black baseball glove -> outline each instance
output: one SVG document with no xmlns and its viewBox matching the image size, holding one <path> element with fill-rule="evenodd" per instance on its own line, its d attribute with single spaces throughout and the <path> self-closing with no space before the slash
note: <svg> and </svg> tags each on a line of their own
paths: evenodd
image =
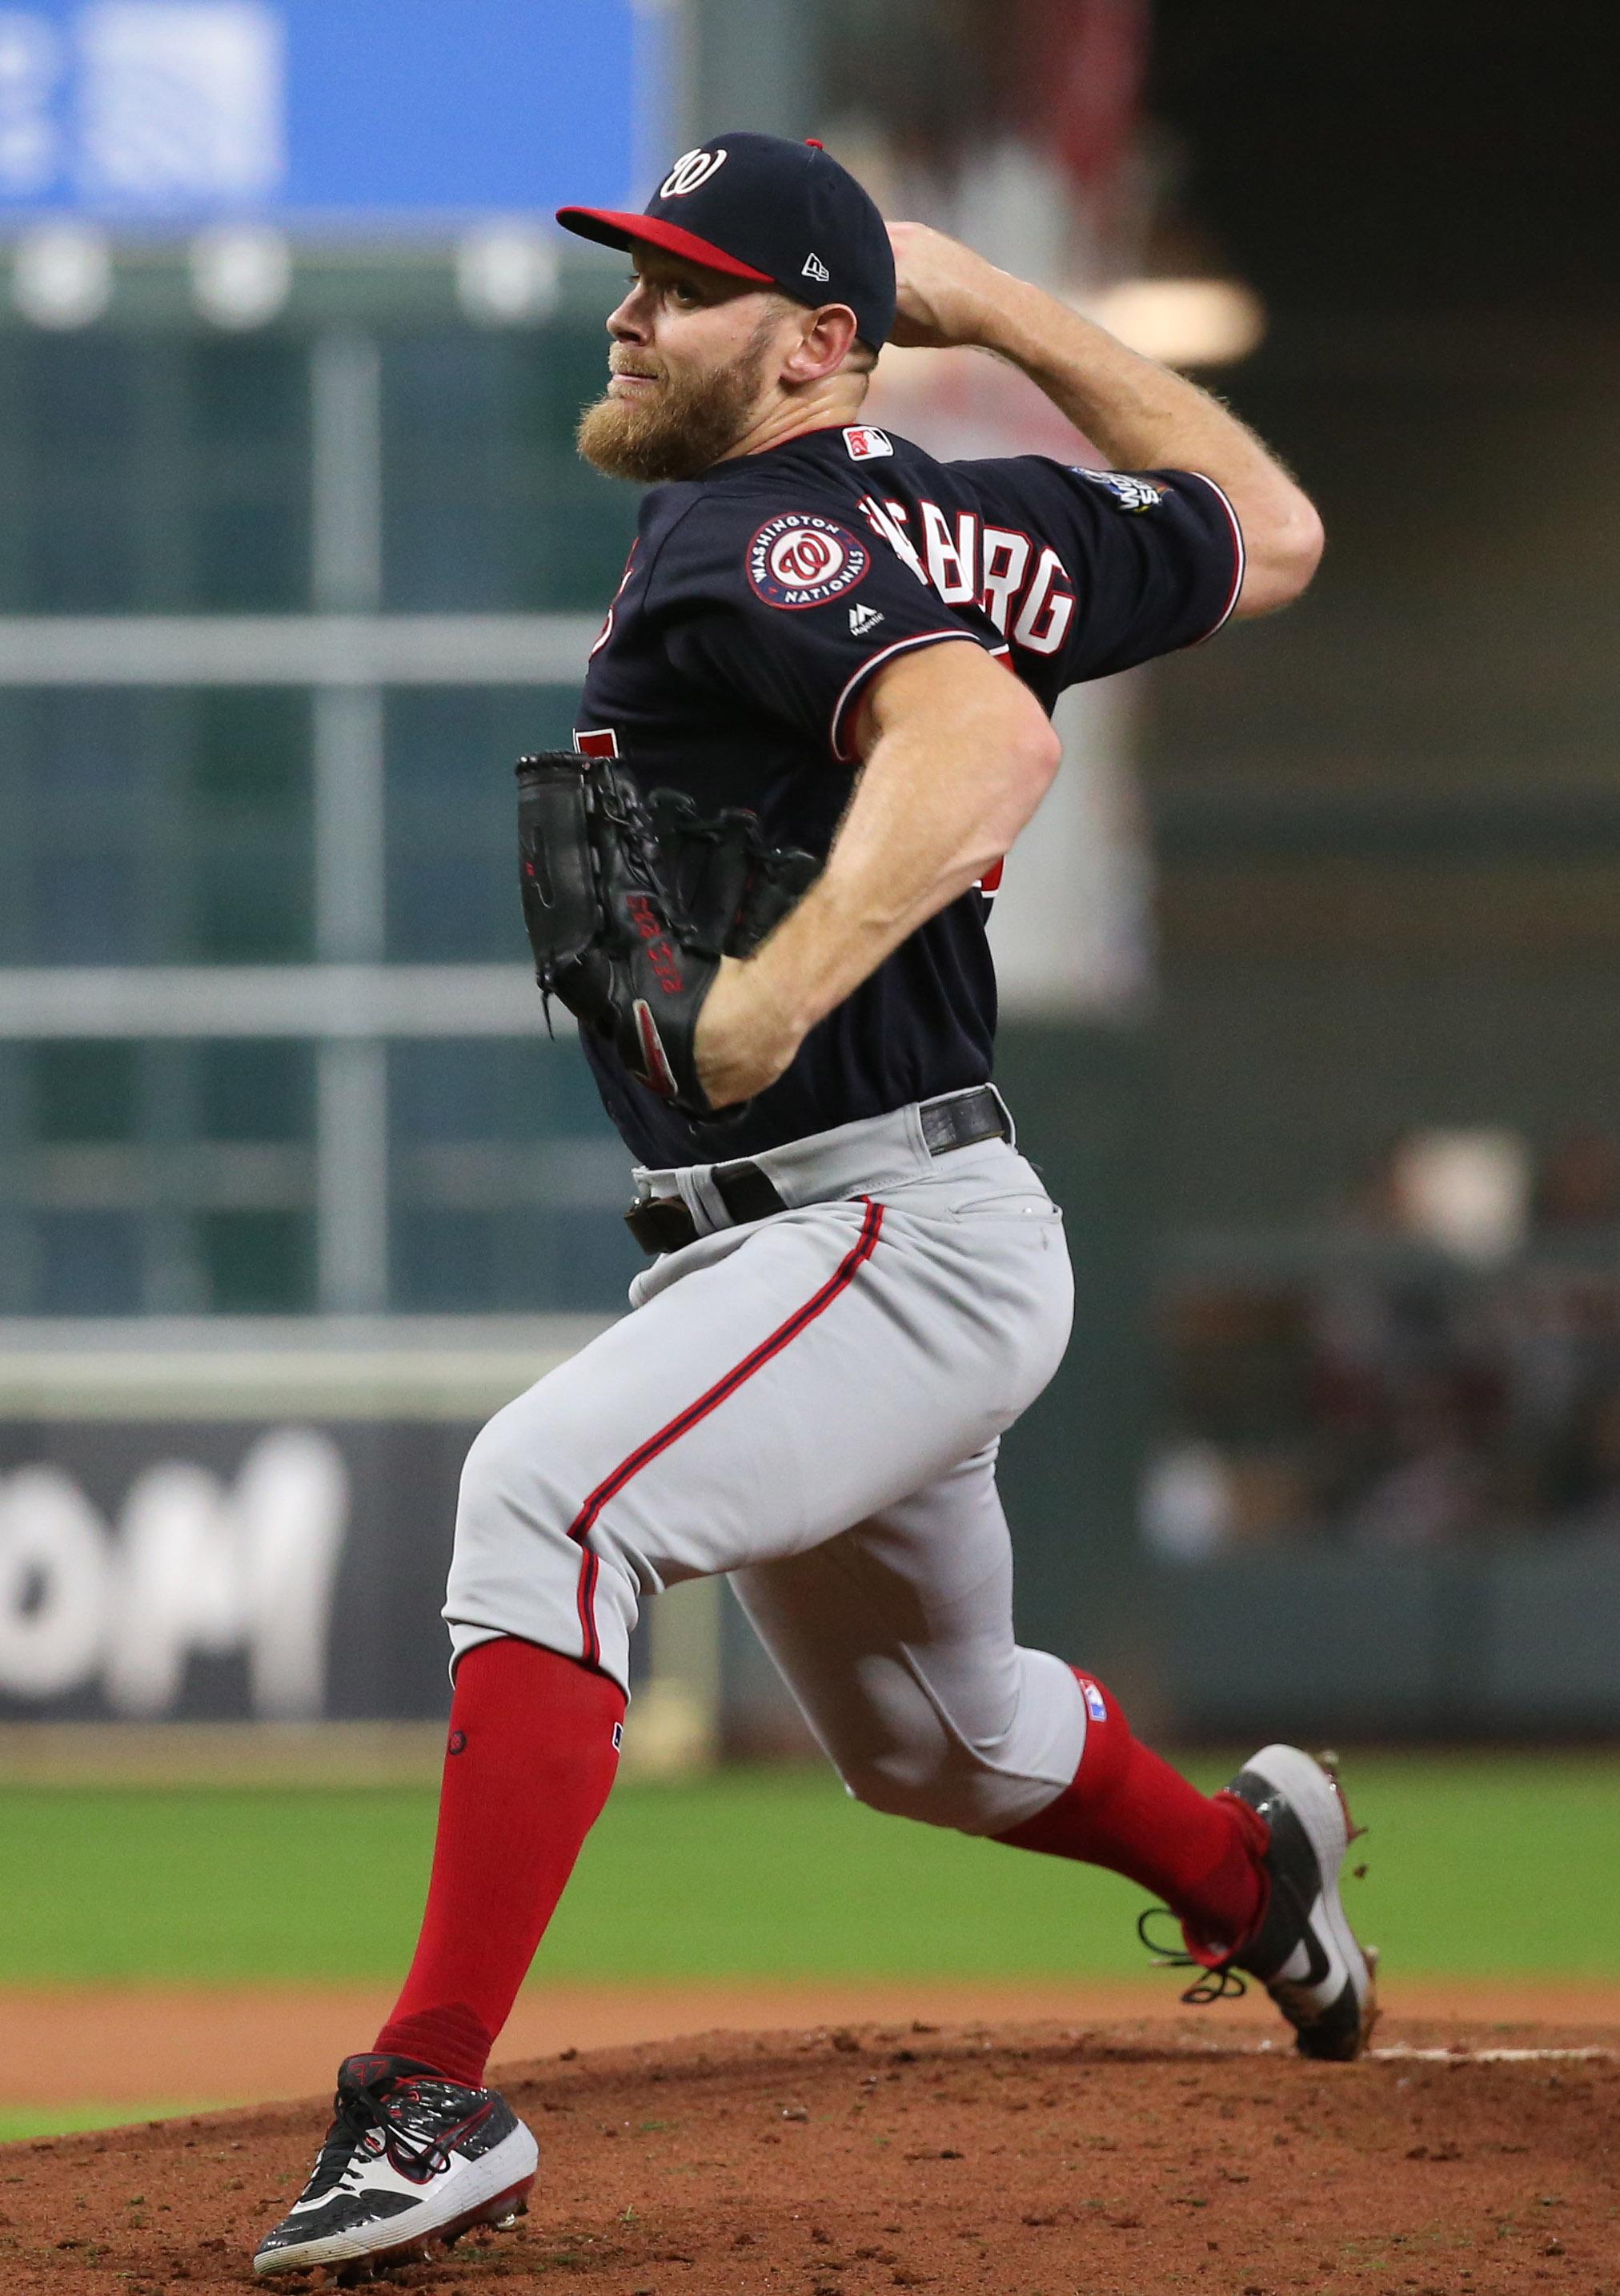
<svg viewBox="0 0 1620 2296">
<path fill-rule="evenodd" d="M 697 1075 L 695 1037 L 700 1013 L 724 955 L 745 956 L 793 905 L 820 866 L 808 853 L 767 848 L 753 814 L 734 808 L 706 820 L 685 796 L 662 789 L 643 800 L 634 781 L 612 760 L 559 750 L 521 760 L 518 767 L 520 894 L 538 983 L 608 1044 L 638 1082 L 691 1117 L 716 1116 Z"/>
</svg>

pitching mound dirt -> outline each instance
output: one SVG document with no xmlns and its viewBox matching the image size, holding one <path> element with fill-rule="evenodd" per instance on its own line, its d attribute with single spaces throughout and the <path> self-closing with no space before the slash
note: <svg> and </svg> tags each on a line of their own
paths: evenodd
<svg viewBox="0 0 1620 2296">
<path fill-rule="evenodd" d="M 1198 2026 L 873 2028 L 762 2035 L 723 2033 L 504 2070 L 501 2085 L 539 2134 L 543 2165 L 536 2210 L 522 2226 L 397 2276 L 411 2292 L 593 2290 L 601 2296 L 858 2296 L 900 2287 L 1028 2296 L 1149 2296 L 1190 2289 L 1217 2296 L 1411 2289 L 1433 2296 L 1538 2296 L 1541 2284 L 1583 2296 L 1620 2296 L 1620 2032 L 1386 2024 L 1378 2056 L 1351 2068 L 1312 2066 L 1248 2023 L 1221 2028 L 1214 2015 Z M 0 2288 L 8 2296 L 200 2296 L 244 2288 L 253 2243 L 303 2181 L 324 2111 L 306 2103 L 0 2148 Z"/>
</svg>

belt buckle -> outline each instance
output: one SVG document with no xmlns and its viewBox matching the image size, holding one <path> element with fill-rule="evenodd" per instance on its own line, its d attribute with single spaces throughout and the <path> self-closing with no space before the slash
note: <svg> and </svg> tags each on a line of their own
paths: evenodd
<svg viewBox="0 0 1620 2296">
<path fill-rule="evenodd" d="M 679 1197 L 636 1199 L 624 1213 L 625 1221 L 637 1242 L 648 1254 L 659 1255 L 683 1248 L 696 1240 L 697 1229 L 691 1211 Z"/>
<path fill-rule="evenodd" d="M 990 1139 L 1011 1140 L 1011 1128 L 1001 1095 L 992 1085 L 971 1087 L 923 1105 L 920 1113 L 924 1143 L 931 1155 L 937 1156 Z"/>
</svg>

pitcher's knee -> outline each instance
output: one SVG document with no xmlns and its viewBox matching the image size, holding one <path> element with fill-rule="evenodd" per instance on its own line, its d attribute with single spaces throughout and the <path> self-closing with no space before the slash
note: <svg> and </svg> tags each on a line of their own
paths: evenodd
<svg viewBox="0 0 1620 2296">
<path fill-rule="evenodd" d="M 577 1507 L 570 1478 L 559 1469 L 560 1431 L 549 1425 L 550 1414 L 535 1411 L 530 1397 L 522 1397 L 499 1412 L 480 1430 L 466 1454 L 460 1480 L 456 1527 L 458 1546 L 463 1534 L 502 1524 L 564 1547 L 569 1546 L 569 1525 Z"/>
<path fill-rule="evenodd" d="M 839 1772 L 847 1792 L 869 1808 L 922 1823 L 977 1834 L 994 1831 L 1005 1793 L 1005 1781 L 978 1758 L 972 1748 L 951 1742 L 942 1735 L 935 1743 L 886 1750 L 882 1752 L 839 1761 Z"/>
<path fill-rule="evenodd" d="M 634 1619 L 634 1592 L 610 1554 L 586 1546 L 571 1530 L 579 1510 L 578 1475 L 569 1473 L 561 1431 L 530 1396 L 497 1413 L 474 1440 L 463 1464 L 445 1612 L 448 1620 L 525 1638 L 618 1673 Z"/>
</svg>

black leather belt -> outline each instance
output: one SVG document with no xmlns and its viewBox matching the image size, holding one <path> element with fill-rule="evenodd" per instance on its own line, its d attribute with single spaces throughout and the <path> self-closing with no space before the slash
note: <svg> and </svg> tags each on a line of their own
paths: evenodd
<svg viewBox="0 0 1620 2296">
<path fill-rule="evenodd" d="M 920 1105 L 923 1141 L 932 1157 L 992 1138 L 1010 1138 L 1010 1130 L 999 1095 L 988 1086 Z M 755 1161 L 744 1160 L 714 1166 L 709 1177 L 734 1226 L 752 1223 L 789 1208 L 765 1170 Z M 657 1255 L 681 1249 L 695 1241 L 700 1232 L 691 1211 L 679 1197 L 637 1199 L 625 1213 L 626 1224 L 645 1251 Z"/>
</svg>

